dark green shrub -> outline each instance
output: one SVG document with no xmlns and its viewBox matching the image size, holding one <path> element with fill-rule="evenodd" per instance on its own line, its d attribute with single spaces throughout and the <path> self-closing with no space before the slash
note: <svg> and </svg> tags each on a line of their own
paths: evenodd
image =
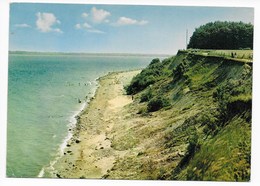
<svg viewBox="0 0 260 186">
<path fill-rule="evenodd" d="M 125 88 L 128 95 L 135 94 L 143 90 L 150 85 L 154 83 L 160 79 L 162 74 L 163 74 L 163 65 L 157 57 L 155 60 L 154 58 L 147 68 L 143 69 L 140 74 L 136 75 L 132 80 L 130 84 L 130 85 Z"/>
<path fill-rule="evenodd" d="M 248 111 L 251 113 L 252 102 L 251 89 L 251 84 L 246 85 L 247 82 L 242 80 L 238 80 L 230 79 L 225 83 L 217 88 L 215 92 L 213 92 L 213 96 L 214 100 L 218 103 L 218 105 L 217 109 L 219 113 L 219 120 L 223 123 L 232 118 L 237 114 L 241 114 Z"/>
<path fill-rule="evenodd" d="M 145 102 L 151 100 L 153 96 L 152 90 L 149 88 L 149 90 L 148 90 L 144 93 L 141 95 L 140 102 Z"/>
<path fill-rule="evenodd" d="M 152 112 L 160 110 L 161 108 L 169 106 L 170 104 L 168 99 L 161 97 L 158 97 L 151 99 L 148 104 L 147 107 L 148 112 Z"/>
<path fill-rule="evenodd" d="M 150 85 L 156 82 L 156 78 L 152 75 L 148 75 L 142 74 L 142 71 L 141 74 L 139 74 L 133 78 L 129 86 L 126 87 L 126 91 L 128 95 L 135 94 L 143 90 Z"/>
<path fill-rule="evenodd" d="M 160 59 L 158 58 L 154 58 L 156 59 L 153 59 L 149 65 L 150 66 L 154 66 L 152 65 L 159 64 L 160 63 Z"/>
</svg>

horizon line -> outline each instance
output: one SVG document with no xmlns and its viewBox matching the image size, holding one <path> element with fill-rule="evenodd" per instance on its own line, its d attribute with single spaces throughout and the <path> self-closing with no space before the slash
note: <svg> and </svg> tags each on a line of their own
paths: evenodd
<svg viewBox="0 0 260 186">
<path fill-rule="evenodd" d="M 18 50 L 8 50 L 8 53 L 33 53 L 31 54 L 36 53 L 48 54 L 46 53 L 53 54 L 89 54 L 89 55 L 93 54 L 97 54 L 102 55 L 102 54 L 117 55 L 148 55 L 146 56 L 151 55 L 158 55 L 167 56 L 176 55 L 172 53 L 163 53 L 165 54 L 161 53 L 139 53 L 129 52 L 131 53 L 123 52 L 69 52 L 53 51 L 34 51 Z"/>
</svg>

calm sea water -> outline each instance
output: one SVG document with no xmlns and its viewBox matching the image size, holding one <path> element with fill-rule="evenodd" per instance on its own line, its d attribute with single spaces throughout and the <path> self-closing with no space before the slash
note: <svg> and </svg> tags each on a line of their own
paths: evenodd
<svg viewBox="0 0 260 186">
<path fill-rule="evenodd" d="M 149 64 L 153 57 L 141 56 L 100 56 L 78 55 L 72 54 L 68 55 L 38 55 L 10 54 L 9 59 L 8 96 L 8 112 L 7 135 L 7 177 L 31 177 L 44 176 L 44 167 L 48 167 L 52 161 L 60 155 L 65 142 L 70 136 L 67 130 L 75 124 L 75 116 L 84 106 L 84 100 L 90 98 L 94 93 L 97 87 L 97 78 L 106 74 L 111 71 L 117 71 L 143 68 Z M 78 99 L 82 100 L 82 103 L 78 103 Z"/>
</svg>

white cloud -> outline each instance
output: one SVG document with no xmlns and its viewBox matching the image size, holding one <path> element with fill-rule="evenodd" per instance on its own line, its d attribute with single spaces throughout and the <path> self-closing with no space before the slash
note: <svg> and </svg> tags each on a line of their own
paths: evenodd
<svg viewBox="0 0 260 186">
<path fill-rule="evenodd" d="M 63 31 L 62 30 L 58 28 L 54 28 L 53 31 L 59 33 L 63 33 Z"/>
<path fill-rule="evenodd" d="M 84 23 L 77 23 L 74 27 L 79 30 L 82 29 L 86 30 L 87 32 L 94 33 L 104 34 L 105 32 L 101 30 L 94 28 L 96 27 L 95 24 L 100 23 L 109 23 L 108 17 L 111 16 L 111 13 L 105 10 L 101 9 L 97 9 L 96 7 L 92 7 L 90 13 L 84 12 L 81 14 L 81 16 L 84 20 Z M 93 24 L 91 25 L 89 24 L 88 22 L 90 22 Z M 87 22 L 85 21 L 89 21 Z"/>
<path fill-rule="evenodd" d="M 78 29 L 85 29 L 83 28 L 88 29 L 92 28 L 93 27 L 86 22 L 82 24 L 79 24 L 79 23 L 75 25 L 75 28 Z"/>
<path fill-rule="evenodd" d="M 79 23 L 75 25 L 75 28 L 78 29 L 83 29 L 87 31 L 87 32 L 94 33 L 102 34 L 106 33 L 102 31 L 94 28 L 86 22 L 82 24 L 79 24 Z"/>
<path fill-rule="evenodd" d="M 83 23 L 82 26 L 84 28 L 92 28 L 92 26 L 87 23 Z"/>
<path fill-rule="evenodd" d="M 81 24 L 76 24 L 75 27 L 77 29 L 81 29 Z"/>
<path fill-rule="evenodd" d="M 61 29 L 57 28 L 53 28 L 53 26 L 56 24 L 60 24 L 61 22 L 56 18 L 54 14 L 50 13 L 43 13 L 39 12 L 36 14 L 37 18 L 36 23 L 37 29 L 41 31 L 42 32 L 52 32 L 63 33 Z"/>
<path fill-rule="evenodd" d="M 30 25 L 23 23 L 25 24 L 16 24 L 13 26 L 17 27 L 22 28 L 27 28 L 32 27 Z"/>
<path fill-rule="evenodd" d="M 118 26 L 131 25 L 144 25 L 148 23 L 148 21 L 142 20 L 139 21 L 137 20 L 125 17 L 120 17 L 114 25 Z"/>
<path fill-rule="evenodd" d="M 84 13 L 86 12 L 82 13 L 82 15 L 80 15 L 84 18 L 87 18 L 88 17 L 88 13 Z"/>
<path fill-rule="evenodd" d="M 106 33 L 102 31 L 97 29 L 91 28 L 92 29 L 87 29 L 88 32 L 100 34 L 104 34 Z"/>
<path fill-rule="evenodd" d="M 108 18 L 107 20 L 106 18 L 111 15 L 111 13 L 102 9 L 98 9 L 95 7 L 94 6 L 91 10 L 91 14 L 92 16 L 93 22 L 99 23 L 104 22 L 109 22 Z"/>
</svg>

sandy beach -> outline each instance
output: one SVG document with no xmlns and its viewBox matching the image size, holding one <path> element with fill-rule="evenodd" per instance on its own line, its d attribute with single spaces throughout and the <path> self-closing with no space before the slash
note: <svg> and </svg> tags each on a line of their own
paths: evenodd
<svg viewBox="0 0 260 186">
<path fill-rule="evenodd" d="M 78 122 L 75 129 L 68 129 L 73 131 L 73 137 L 68 141 L 66 149 L 64 150 L 64 154 L 54 166 L 55 170 L 53 174 L 54 177 L 63 178 L 102 178 L 113 166 L 117 157 L 123 156 L 124 151 L 118 151 L 111 147 L 111 138 L 113 138 L 113 128 L 115 124 L 119 123 L 122 115 L 122 108 L 132 102 L 132 97 L 125 94 L 124 85 L 130 82 L 133 76 L 140 72 L 140 71 L 115 72 L 99 78 L 99 86 L 94 97 L 91 100 L 88 106 L 78 117 Z"/>
</svg>

